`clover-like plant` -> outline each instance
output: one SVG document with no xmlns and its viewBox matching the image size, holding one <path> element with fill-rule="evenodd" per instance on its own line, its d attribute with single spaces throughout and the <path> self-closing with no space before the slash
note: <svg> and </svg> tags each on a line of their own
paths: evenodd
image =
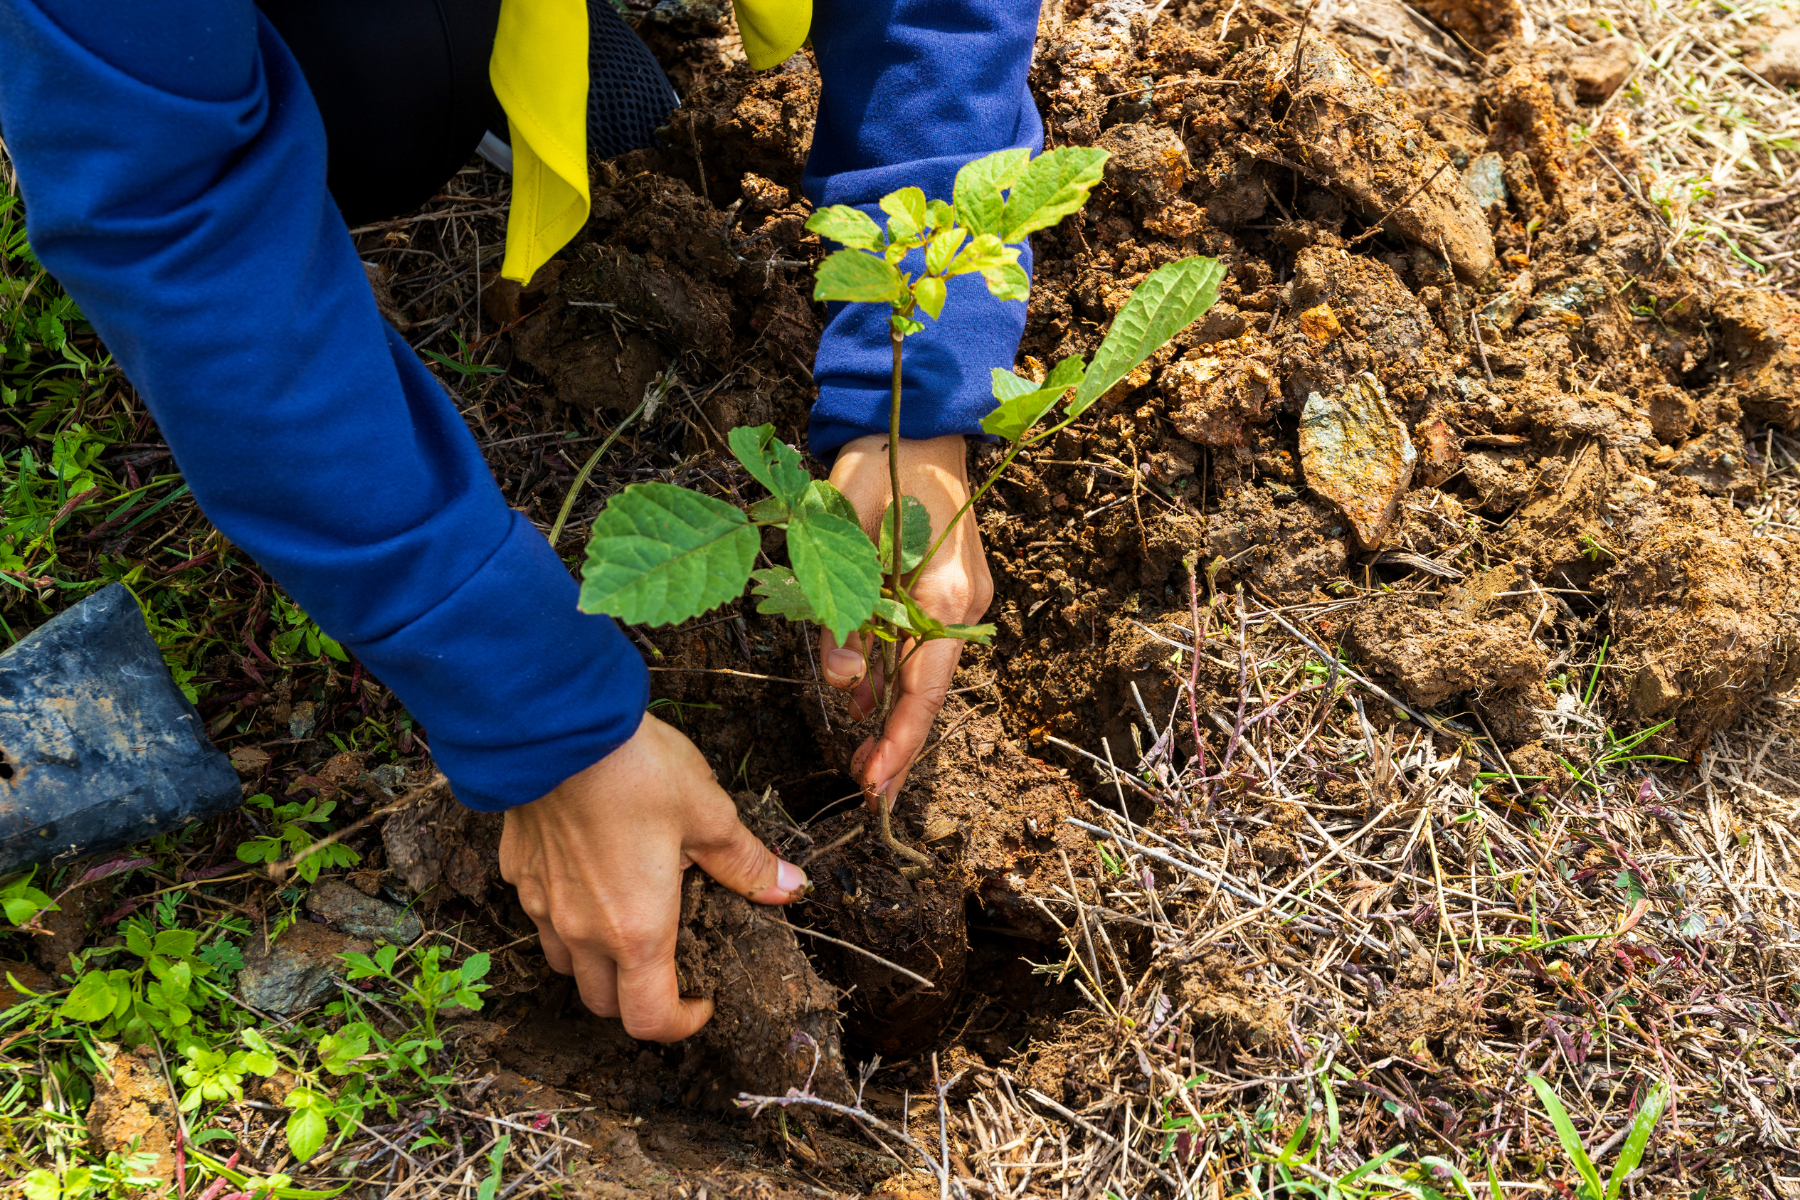
<svg viewBox="0 0 1800 1200">
<path fill-rule="evenodd" d="M 901 665 L 927 641 L 951 638 L 987 643 L 994 627 L 942 623 L 922 610 L 908 589 L 954 528 L 1022 451 L 1060 432 L 1214 303 L 1223 268 L 1216 260 L 1190 256 L 1149 273 L 1120 308 L 1091 362 L 1066 357 L 1035 381 L 996 366 L 991 389 L 998 404 L 982 421 L 983 430 L 1007 444 L 999 462 L 935 539 L 924 504 L 900 491 L 899 462 L 904 338 L 925 328 L 920 316 L 938 319 L 948 300 L 947 280 L 978 273 L 997 299 L 1026 301 L 1030 284 L 1018 260 L 1025 238 L 1081 209 L 1102 173 L 1107 152 L 1071 146 L 1033 157 L 1024 149 L 1001 151 L 965 165 L 955 177 L 952 202 L 930 200 L 915 186 L 882 197 L 886 228 L 859 209 L 837 204 L 815 212 L 806 228 L 843 246 L 817 268 L 814 300 L 888 305 L 893 358 L 888 445 L 892 501 L 872 542 L 848 500 L 830 483 L 812 478 L 797 451 L 776 438 L 773 425 L 734 428 L 727 436 L 730 451 L 769 495 L 743 507 L 694 490 L 659 482 L 633 484 L 611 498 L 594 523 L 587 549 L 579 607 L 635 624 L 677 624 L 741 596 L 751 580 L 760 613 L 824 625 L 843 644 L 858 633 L 866 657 L 881 657 L 880 718 L 893 705 Z M 893 836 L 888 797 L 876 797 L 879 836 L 918 873 L 933 861 Z M 763 528 L 784 531 L 788 565 L 757 565 Z M 1061 404 L 1057 420 L 1043 422 Z"/>
</svg>

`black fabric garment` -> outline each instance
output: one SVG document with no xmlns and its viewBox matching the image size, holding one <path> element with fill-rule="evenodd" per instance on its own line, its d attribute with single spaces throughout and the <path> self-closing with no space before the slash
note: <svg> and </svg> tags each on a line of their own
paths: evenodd
<svg viewBox="0 0 1800 1200">
<path fill-rule="evenodd" d="M 296 57 L 322 115 L 327 140 L 328 186 L 345 220 L 352 226 L 410 211 L 425 203 L 469 159 L 487 131 L 506 140 L 506 118 L 490 86 L 488 71 L 501 0 L 258 0 L 258 5 Z M 652 54 L 609 0 L 590 0 L 590 77 L 588 127 L 590 154 L 608 157 L 655 144 L 655 132 L 679 100 Z"/>
</svg>

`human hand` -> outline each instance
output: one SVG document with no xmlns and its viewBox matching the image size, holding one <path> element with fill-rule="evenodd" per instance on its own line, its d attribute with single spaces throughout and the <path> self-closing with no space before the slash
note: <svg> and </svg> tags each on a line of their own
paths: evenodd
<svg viewBox="0 0 1800 1200">
<path fill-rule="evenodd" d="M 731 799 L 715 781 L 703 755 L 682 733 L 647 714 L 632 738 L 610 755 L 538 800 L 506 812 L 499 858 L 502 877 L 517 888 L 521 904 L 536 926 L 552 969 L 575 977 L 584 1004 L 600 1016 L 620 1016 L 626 1032 L 636 1038 L 672 1043 L 692 1035 L 712 1017 L 713 1001 L 680 998 L 674 962 L 683 870 L 695 864 L 720 883 L 758 903 L 784 904 L 804 894 L 808 883 L 800 868 L 779 859 L 741 824 Z"/>
<path fill-rule="evenodd" d="M 853 760 L 853 772 L 872 794 L 895 798 L 948 693 L 963 645 L 959 639 L 931 640 L 907 658 L 908 643 L 902 644 L 898 694 L 879 739 L 866 739 Z M 993 595 L 993 586 L 973 511 L 964 515 L 939 550 L 910 583 L 910 593 L 926 613 L 946 623 L 974 623 L 984 615 Z M 953 435 L 926 440 L 900 440 L 900 489 L 923 503 L 930 515 L 934 541 L 970 496 L 964 437 Z M 829 478 L 856 509 L 865 530 L 875 539 L 892 494 L 886 435 L 869 435 L 846 444 L 839 453 Z M 826 681 L 840 689 L 852 689 L 852 708 L 858 720 L 877 710 L 881 667 L 879 654 L 873 656 L 873 678 L 866 669 L 860 637 L 853 634 L 841 649 L 829 630 L 821 633 L 821 653 Z"/>
</svg>

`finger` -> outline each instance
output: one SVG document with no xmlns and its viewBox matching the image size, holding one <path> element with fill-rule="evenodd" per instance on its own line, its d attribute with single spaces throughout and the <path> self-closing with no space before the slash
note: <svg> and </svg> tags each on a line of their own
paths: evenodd
<svg viewBox="0 0 1800 1200">
<path fill-rule="evenodd" d="M 681 998 L 678 988 L 671 943 L 651 961 L 619 965 L 617 976 L 618 1011 L 626 1032 L 634 1038 L 668 1043 L 683 1040 L 699 1030 L 713 1015 L 713 1001 Z"/>
<path fill-rule="evenodd" d="M 588 950 L 575 959 L 575 974 L 578 990 L 584 1004 L 589 1010 L 602 1017 L 617 1017 L 621 1015 L 621 1007 L 618 995 L 618 971 L 616 963 L 610 958 L 594 950 Z"/>
<path fill-rule="evenodd" d="M 960 655 L 962 642 L 951 638 L 924 643 L 901 672 L 898 698 L 887 719 L 883 734 L 865 769 L 864 778 L 875 785 L 876 790 L 893 798 L 913 760 L 917 757 L 947 695 Z"/>
<path fill-rule="evenodd" d="M 572 956 L 567 946 L 558 935 L 553 925 L 546 919 L 540 920 L 534 917 L 533 921 L 537 928 L 541 947 L 552 970 L 560 974 L 569 975 L 574 973 Z"/>
<path fill-rule="evenodd" d="M 783 904 L 804 895 L 809 886 L 806 875 L 799 867 L 778 858 L 736 818 L 735 807 L 721 791 L 719 799 L 724 808 L 714 829 L 701 839 L 690 839 L 684 850 L 688 858 L 719 883 L 758 903 Z"/>
<path fill-rule="evenodd" d="M 854 687 L 863 680 L 866 673 L 866 664 L 861 653 L 861 637 L 853 633 L 841 648 L 830 630 L 822 629 L 820 636 L 820 650 L 824 678 L 831 686 L 842 689 Z"/>
</svg>

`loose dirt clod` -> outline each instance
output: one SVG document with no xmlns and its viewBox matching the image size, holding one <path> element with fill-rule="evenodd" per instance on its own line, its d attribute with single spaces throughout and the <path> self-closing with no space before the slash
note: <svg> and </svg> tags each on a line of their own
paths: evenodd
<svg viewBox="0 0 1800 1200">
<path fill-rule="evenodd" d="M 169 1184 L 175 1179 L 174 1145 L 177 1132 L 176 1107 L 154 1046 L 142 1046 L 128 1053 L 111 1044 L 101 1043 L 97 1046 L 105 1064 L 93 1077 L 94 1097 L 86 1115 L 89 1145 L 96 1155 L 142 1153 L 156 1156 L 146 1173 Z"/>
</svg>

